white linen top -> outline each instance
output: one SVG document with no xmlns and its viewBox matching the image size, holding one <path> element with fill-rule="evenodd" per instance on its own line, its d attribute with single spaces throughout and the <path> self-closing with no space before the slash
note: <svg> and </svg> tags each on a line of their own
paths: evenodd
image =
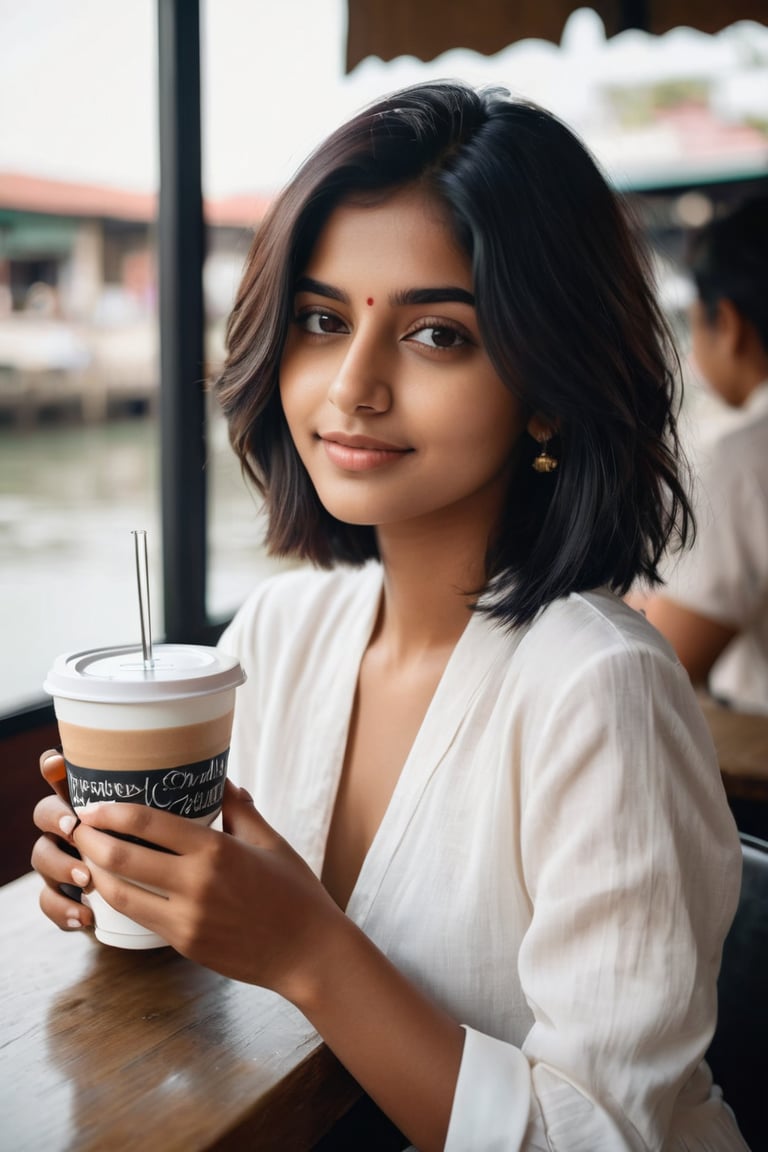
<svg viewBox="0 0 768 1152">
<path fill-rule="evenodd" d="M 724 794 L 711 739 L 686 676 L 668 645 L 639 615 L 606 590 L 556 601 L 529 626 L 507 631 L 474 613 L 445 668 L 351 895 L 346 912 L 404 972 L 465 1025 L 466 1037 L 445 1149 L 449 1152 L 684 1150 L 743 1152 L 746 1147 L 703 1062 L 716 1019 L 716 981 L 722 944 L 735 911 L 740 883 L 740 846 Z M 381 568 L 373 563 L 360 570 L 293 571 L 265 581 L 246 603 L 219 643 L 240 658 L 249 679 L 238 691 L 230 764 L 231 777 L 250 791 L 259 810 L 320 875 L 345 749 L 359 666 L 374 624 L 382 586 Z"/>
<path fill-rule="evenodd" d="M 712 693 L 746 709 L 768 713 L 768 381 L 753 392 L 742 407 L 731 408 L 713 398 L 707 404 L 709 411 L 692 433 L 691 456 L 695 471 L 694 500 L 698 533 L 693 548 L 666 562 L 664 595 L 692 611 L 739 631 L 709 672 L 709 687 Z"/>
</svg>

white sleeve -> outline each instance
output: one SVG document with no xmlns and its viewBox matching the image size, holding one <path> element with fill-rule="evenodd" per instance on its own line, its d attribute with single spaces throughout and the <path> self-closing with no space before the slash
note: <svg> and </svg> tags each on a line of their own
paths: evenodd
<svg viewBox="0 0 768 1152">
<path fill-rule="evenodd" d="M 670 656 L 643 649 L 598 659 L 552 699 L 545 691 L 531 697 L 524 756 L 522 868 L 534 912 L 519 953 L 519 977 L 535 1021 L 521 1049 L 468 1031 L 444 1152 L 531 1152 L 538 1148 L 560 1152 L 645 1152 L 663 1147 L 677 1098 L 704 1056 L 715 1026 L 716 980 L 723 940 L 735 910 L 739 881 L 739 847 L 708 733 L 683 672 Z"/>
<path fill-rule="evenodd" d="M 455 1092 L 445 1152 L 503 1152 L 521 1148 L 528 1125 L 531 1101 L 531 1069 L 528 1060 L 518 1048 L 465 1026 L 465 1039 L 460 1070 Z"/>
<path fill-rule="evenodd" d="M 740 454 L 737 443 L 724 440 L 713 445 L 702 461 L 696 480 L 695 498 L 696 538 L 693 547 L 669 559 L 666 565 L 664 595 L 685 607 L 715 621 L 742 630 L 764 609 L 768 577 L 768 495 L 764 489 L 765 479 L 751 466 L 747 448 Z"/>
</svg>

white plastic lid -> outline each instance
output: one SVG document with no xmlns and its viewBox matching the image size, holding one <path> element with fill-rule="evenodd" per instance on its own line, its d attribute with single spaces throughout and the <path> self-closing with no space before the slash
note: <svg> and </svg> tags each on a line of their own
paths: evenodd
<svg viewBox="0 0 768 1152">
<path fill-rule="evenodd" d="M 245 681 L 245 675 L 236 658 L 210 647 L 178 644 L 153 645 L 153 668 L 147 669 L 144 665 L 141 646 L 103 648 L 65 654 L 57 658 L 44 683 L 44 690 L 52 696 L 105 703 L 140 703 L 205 695 L 237 687 Z"/>
</svg>

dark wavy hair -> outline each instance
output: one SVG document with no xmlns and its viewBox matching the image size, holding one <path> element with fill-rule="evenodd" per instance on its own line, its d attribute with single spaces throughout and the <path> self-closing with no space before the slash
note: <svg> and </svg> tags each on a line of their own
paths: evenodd
<svg viewBox="0 0 768 1152">
<path fill-rule="evenodd" d="M 323 508 L 293 445 L 282 410 L 278 386 L 281 357 L 292 314 L 294 286 L 330 213 L 344 200 L 375 197 L 416 183 L 447 206 L 457 239 L 471 260 L 479 330 L 498 375 L 531 412 L 539 412 L 558 432 L 549 449 L 559 456 L 558 469 L 541 475 L 530 467 L 538 446 L 528 435 L 517 453 L 503 520 L 488 549 L 482 610 L 507 623 L 523 623 L 557 597 L 607 584 L 622 595 L 639 576 L 652 585 L 659 581 L 658 562 L 673 537 L 683 542 L 692 530 L 691 512 L 681 477 L 676 426 L 678 362 L 652 288 L 648 265 L 620 203 L 582 143 L 555 116 L 500 89 L 480 90 L 448 81 L 415 85 L 376 102 L 335 131 L 307 160 L 273 203 L 254 239 L 227 331 L 227 359 L 214 388 L 228 421 L 231 442 L 248 477 L 263 495 L 268 516 L 267 545 L 273 554 L 304 558 L 326 567 L 338 562 L 358 564 L 378 555 L 375 527 L 343 524 Z"/>
<path fill-rule="evenodd" d="M 764 348 L 768 353 L 768 195 L 747 200 L 723 217 L 715 219 L 692 234 L 688 241 L 687 260 L 700 299 L 710 320 L 714 320 L 720 299 L 728 299 L 755 328 Z"/>
</svg>

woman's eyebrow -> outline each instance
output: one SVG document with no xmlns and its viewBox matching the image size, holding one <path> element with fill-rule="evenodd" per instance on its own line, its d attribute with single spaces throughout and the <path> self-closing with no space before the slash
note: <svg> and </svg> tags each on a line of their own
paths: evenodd
<svg viewBox="0 0 768 1152">
<path fill-rule="evenodd" d="M 295 293 L 305 292 L 335 300 L 344 303 L 349 303 L 349 297 L 341 290 L 331 285 L 308 276 L 302 276 L 297 281 L 294 288 Z"/>
<path fill-rule="evenodd" d="M 464 288 L 449 286 L 436 286 L 427 288 L 402 289 L 392 294 L 389 299 L 393 306 L 436 304 L 448 302 L 456 302 L 475 307 L 475 296 Z M 349 298 L 345 292 L 334 286 L 309 276 L 302 276 L 296 282 L 294 292 L 305 292 L 349 304 Z"/>
<path fill-rule="evenodd" d="M 392 305 L 412 305 L 435 304 L 450 302 L 462 303 L 475 307 L 475 296 L 464 288 L 449 286 L 439 286 L 441 287 L 418 288 L 403 290 L 394 293 L 390 298 Z"/>
</svg>

